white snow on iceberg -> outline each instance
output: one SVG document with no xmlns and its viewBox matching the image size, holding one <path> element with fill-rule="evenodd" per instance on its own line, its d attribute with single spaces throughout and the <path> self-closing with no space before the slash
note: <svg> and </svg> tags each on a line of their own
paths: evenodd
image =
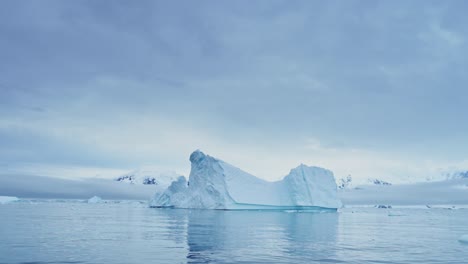
<svg viewBox="0 0 468 264">
<path fill-rule="evenodd" d="M 337 186 L 332 172 L 323 168 L 301 165 L 291 170 L 289 174 L 280 181 L 270 182 L 260 179 L 229 164 L 205 154 L 197 150 L 190 155 L 191 171 L 188 183 L 183 175 L 175 181 L 162 193 L 157 193 L 149 206 L 157 207 L 193 208 L 206 209 L 232 209 L 247 210 L 251 209 L 274 210 L 283 209 L 287 210 L 296 209 L 312 210 L 317 209 L 336 209 L 342 206 L 337 194 Z"/>
<path fill-rule="evenodd" d="M 16 197 L 8 196 L 0 196 L 0 204 L 5 204 L 18 201 L 20 200 Z"/>
</svg>

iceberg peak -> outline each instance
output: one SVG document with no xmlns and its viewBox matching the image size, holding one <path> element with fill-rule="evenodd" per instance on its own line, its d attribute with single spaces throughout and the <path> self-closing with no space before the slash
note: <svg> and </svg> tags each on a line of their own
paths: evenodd
<svg viewBox="0 0 468 264">
<path fill-rule="evenodd" d="M 190 161 L 190 162 L 194 163 L 199 162 L 205 158 L 207 156 L 200 150 L 198 149 L 196 150 L 191 154 L 189 159 Z"/>
<path fill-rule="evenodd" d="M 332 173 L 328 170 L 321 167 L 315 166 L 309 166 L 303 163 L 302 163 L 296 167 L 292 169 L 291 170 L 290 172 L 294 171 L 303 170 L 301 171 L 308 170 L 325 171 Z"/>
</svg>

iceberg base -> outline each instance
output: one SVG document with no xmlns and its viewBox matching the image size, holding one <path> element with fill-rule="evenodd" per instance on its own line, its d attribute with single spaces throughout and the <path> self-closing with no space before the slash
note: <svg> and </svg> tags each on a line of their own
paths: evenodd
<svg viewBox="0 0 468 264">
<path fill-rule="evenodd" d="M 283 211 L 306 212 L 321 213 L 328 212 L 335 212 L 338 210 L 335 208 L 329 208 L 314 206 L 278 206 L 272 205 L 250 204 L 236 203 L 226 208 L 210 209 L 211 210 L 235 211 Z M 184 208 L 172 206 L 158 206 L 150 205 L 150 208 L 163 208 L 172 209 L 176 208 L 181 209 L 195 209 L 193 208 Z M 200 209 L 204 208 L 197 208 Z"/>
</svg>

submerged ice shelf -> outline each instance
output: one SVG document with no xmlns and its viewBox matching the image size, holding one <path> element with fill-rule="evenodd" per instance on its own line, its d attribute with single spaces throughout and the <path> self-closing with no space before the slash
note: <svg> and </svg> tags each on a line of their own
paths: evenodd
<svg viewBox="0 0 468 264">
<path fill-rule="evenodd" d="M 205 154 L 200 151 L 195 151 L 190 155 L 191 171 L 188 181 L 182 176 L 172 183 L 164 192 L 156 194 L 150 204 L 151 207 L 189 208 L 208 209 L 247 210 L 288 210 L 321 211 L 335 210 L 342 206 L 337 194 L 337 188 L 332 171 L 317 167 L 310 167 L 303 164 L 291 170 L 289 174 L 279 181 L 271 182 L 260 179 L 229 164 Z"/>
</svg>

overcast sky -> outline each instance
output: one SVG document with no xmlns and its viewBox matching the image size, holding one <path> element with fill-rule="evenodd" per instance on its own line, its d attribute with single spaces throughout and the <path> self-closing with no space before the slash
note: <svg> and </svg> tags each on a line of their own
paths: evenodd
<svg viewBox="0 0 468 264">
<path fill-rule="evenodd" d="M 25 170 L 45 175 L 65 169 L 75 171 L 61 176 L 78 177 L 82 171 L 93 169 L 126 170 L 148 165 L 170 169 L 187 174 L 190 168 L 189 155 L 196 148 L 266 179 L 279 179 L 300 163 L 322 166 L 333 170 L 338 177 L 350 174 L 358 178 L 378 177 L 388 179 L 421 177 L 451 167 L 467 169 L 468 93 L 467 18 L 468 2 L 464 1 L 214 1 L 21 1 L 5 0 L 0 2 L 0 166 L 7 170 Z"/>
</svg>

